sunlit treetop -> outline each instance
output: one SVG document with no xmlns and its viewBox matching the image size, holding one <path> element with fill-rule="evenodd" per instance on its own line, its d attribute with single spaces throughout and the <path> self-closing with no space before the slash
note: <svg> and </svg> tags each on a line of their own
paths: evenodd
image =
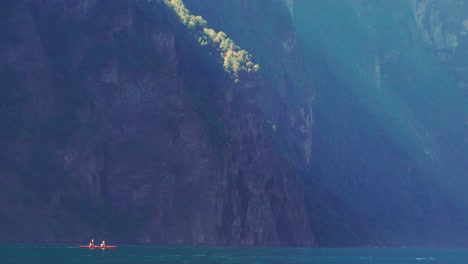
<svg viewBox="0 0 468 264">
<path fill-rule="evenodd" d="M 185 6 L 182 0 L 165 0 L 166 5 L 172 8 L 176 13 L 184 25 L 191 29 L 201 45 L 210 45 L 218 51 L 220 55 L 224 70 L 230 74 L 232 78 L 234 78 L 237 83 L 239 80 L 239 72 L 244 71 L 250 73 L 256 72 L 260 69 L 259 65 L 252 62 L 252 56 L 246 51 L 242 49 L 222 31 L 217 32 L 212 29 L 207 27 L 207 21 L 200 16 L 191 15 L 189 11 Z"/>
</svg>

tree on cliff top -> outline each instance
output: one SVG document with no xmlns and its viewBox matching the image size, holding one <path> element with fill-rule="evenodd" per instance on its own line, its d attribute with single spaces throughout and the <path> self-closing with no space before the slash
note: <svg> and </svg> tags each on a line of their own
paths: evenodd
<svg viewBox="0 0 468 264">
<path fill-rule="evenodd" d="M 179 17 L 182 23 L 190 29 L 197 38 L 201 45 L 205 45 L 210 44 L 220 55 L 224 70 L 230 74 L 233 79 L 237 82 L 239 81 L 239 73 L 242 71 L 249 73 L 257 72 L 261 67 L 257 64 L 253 63 L 251 56 L 248 52 L 242 49 L 222 31 L 217 32 L 212 29 L 207 27 L 207 22 L 200 16 L 191 15 L 189 11 L 185 6 L 182 0 L 165 0 L 165 3 L 174 10 Z"/>
</svg>

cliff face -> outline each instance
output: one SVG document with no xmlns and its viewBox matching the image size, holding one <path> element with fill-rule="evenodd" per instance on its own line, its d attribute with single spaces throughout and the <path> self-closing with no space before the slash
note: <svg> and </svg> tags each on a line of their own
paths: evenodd
<svg viewBox="0 0 468 264">
<path fill-rule="evenodd" d="M 24 0 L 0 2 L 0 181 L 0 242 L 86 241 L 91 237 L 122 243 L 154 243 L 165 244 L 333 246 L 392 245 L 466 245 L 467 188 L 468 106 L 466 95 L 466 6 L 463 1 L 442 2 L 429 0 L 399 1 L 349 0 L 268 1 L 234 0 L 217 1 L 179 0 L 154 1 L 140 0 L 55 0 L 39 1 Z"/>
<path fill-rule="evenodd" d="M 417 0 L 413 2 L 415 18 L 419 28 L 422 32 L 425 40 L 433 49 L 439 60 L 450 73 L 458 80 L 460 89 L 464 90 L 466 95 L 468 88 L 468 77 L 466 57 L 468 49 L 468 3 L 465 1 L 449 1 L 445 2 L 426 0 Z"/>
<path fill-rule="evenodd" d="M 101 236 L 113 241 L 149 243 L 249 245 L 314 245 L 314 238 L 310 228 L 303 195 L 293 168 L 277 147 L 271 123 L 257 103 L 263 90 L 269 89 L 262 77 L 257 75 L 247 76 L 238 83 L 226 77 L 213 82 L 210 78 L 209 68 L 221 67 L 209 61 L 186 62 L 204 57 L 191 54 L 189 32 L 181 27 L 171 10 L 162 1 L 49 1 L 43 2 L 27 1 L 2 3 L 2 11 L 11 15 L 2 15 L 1 36 L 2 85 L 7 88 L 2 103 L 2 137 L 0 218 L 2 241 L 77 241 Z M 286 115 L 307 116 L 303 109 Z M 202 82 L 199 86 L 189 83 L 192 77 Z M 282 102 L 275 92 L 269 100 Z"/>
<path fill-rule="evenodd" d="M 304 178 L 310 191 L 310 208 L 321 213 L 310 217 L 319 243 L 406 245 L 453 245 L 466 243 L 463 238 L 464 221 L 467 215 L 465 199 L 467 160 L 467 124 L 468 105 L 459 84 L 466 77 L 458 78 L 454 66 L 456 61 L 467 61 L 463 49 L 464 35 L 462 22 L 465 16 L 463 1 L 371 1 L 367 0 L 339 1 L 294 1 L 294 22 L 308 61 L 312 66 L 317 93 L 314 103 L 314 125 L 312 141 L 312 156 L 310 170 Z M 440 61 L 445 58 L 454 60 Z"/>
</svg>

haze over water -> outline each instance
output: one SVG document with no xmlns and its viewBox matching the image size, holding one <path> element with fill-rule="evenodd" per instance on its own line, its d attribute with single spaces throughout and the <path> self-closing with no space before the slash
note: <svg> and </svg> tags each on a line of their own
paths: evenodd
<svg viewBox="0 0 468 264">
<path fill-rule="evenodd" d="M 177 263 L 206 264 L 222 263 L 281 264 L 332 263 L 338 264 L 379 263 L 397 264 L 416 263 L 446 264 L 457 263 L 468 263 L 468 249 L 432 248 L 282 248 L 260 247 L 214 247 L 164 246 L 120 246 L 116 249 L 107 250 L 95 249 L 81 249 L 74 245 L 12 244 L 1 244 L 0 249 L 0 263 L 28 264 L 33 263 L 71 263 L 75 264 L 112 263 L 132 264 L 153 263 Z"/>
</svg>

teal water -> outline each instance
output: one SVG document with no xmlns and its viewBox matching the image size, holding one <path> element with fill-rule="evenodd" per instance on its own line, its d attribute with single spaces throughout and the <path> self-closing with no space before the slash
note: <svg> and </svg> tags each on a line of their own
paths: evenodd
<svg viewBox="0 0 468 264">
<path fill-rule="evenodd" d="M 372 263 L 399 264 L 414 263 L 423 264 L 427 263 L 436 264 L 468 263 L 468 249 L 403 248 L 281 248 L 247 247 L 199 247 L 177 246 L 120 246 L 116 249 L 103 250 L 99 249 L 80 249 L 73 245 L 0 244 L 0 264 L 13 263 L 17 264 L 44 263 L 59 263 L 82 264 L 105 263 L 133 264 L 148 263 L 173 263 L 208 264 L 221 263 L 226 264 L 235 263 L 258 264 L 300 264 L 313 263 L 320 264 L 324 263 L 345 264 Z"/>
</svg>

